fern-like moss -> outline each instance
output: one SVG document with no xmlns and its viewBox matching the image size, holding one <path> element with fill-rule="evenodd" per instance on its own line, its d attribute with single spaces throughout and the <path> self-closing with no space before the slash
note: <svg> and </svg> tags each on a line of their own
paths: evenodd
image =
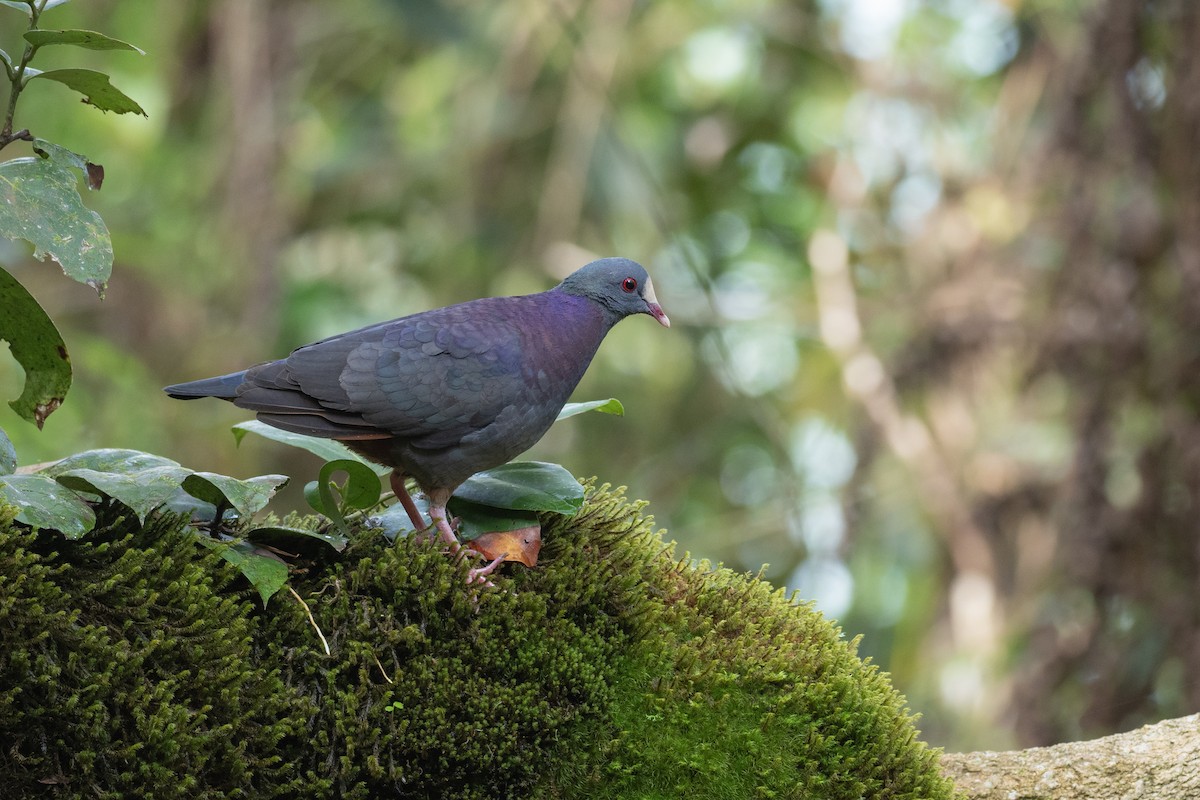
<svg viewBox="0 0 1200 800">
<path fill-rule="evenodd" d="M 120 519 L 78 542 L 25 531 L 0 518 L 0 754 L 0 783 L 19 796 L 585 798 L 633 797 L 948 798 L 953 795 L 887 679 L 855 656 L 853 645 L 809 607 L 792 603 L 753 577 L 677 562 L 635 505 L 605 487 L 590 491 L 583 511 L 574 518 L 547 517 L 539 568 L 510 567 L 495 590 L 465 589 L 465 568 L 426 543 L 406 539 L 392 545 L 373 531 L 360 531 L 340 556 L 296 565 L 289 586 L 265 608 L 219 559 L 194 544 L 185 525 L 162 519 L 144 527 Z"/>
</svg>

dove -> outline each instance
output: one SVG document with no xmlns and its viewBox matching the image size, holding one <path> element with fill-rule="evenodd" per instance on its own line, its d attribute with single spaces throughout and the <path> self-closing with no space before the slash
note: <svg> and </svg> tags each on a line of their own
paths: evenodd
<svg viewBox="0 0 1200 800">
<path fill-rule="evenodd" d="M 460 547 L 445 507 L 455 489 L 475 473 L 505 464 L 537 442 L 552 425 L 612 327 L 629 315 L 646 314 L 670 328 L 645 268 L 627 258 L 603 258 L 584 265 L 551 289 L 537 294 L 479 299 L 378 323 L 299 347 L 284 358 L 220 376 L 167 386 L 163 391 L 177 399 L 218 398 L 255 413 L 261 422 L 294 433 L 336 440 L 373 462 L 392 468 L 390 484 L 418 530 L 429 528 L 406 489 L 405 480 L 411 476 L 427 498 L 431 522 L 453 553 Z M 468 582 L 484 581 L 503 558 L 469 572 Z"/>
</svg>

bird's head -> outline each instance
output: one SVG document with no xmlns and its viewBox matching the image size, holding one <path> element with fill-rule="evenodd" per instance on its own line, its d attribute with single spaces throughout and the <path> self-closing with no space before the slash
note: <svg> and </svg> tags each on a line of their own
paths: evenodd
<svg viewBox="0 0 1200 800">
<path fill-rule="evenodd" d="M 641 265 L 629 259 L 615 257 L 596 260 L 584 266 L 566 278 L 559 288 L 566 293 L 589 298 L 614 313 L 618 319 L 634 314 L 642 313 L 652 316 L 664 327 L 670 327 L 670 322 L 657 300 L 650 277 Z"/>
</svg>

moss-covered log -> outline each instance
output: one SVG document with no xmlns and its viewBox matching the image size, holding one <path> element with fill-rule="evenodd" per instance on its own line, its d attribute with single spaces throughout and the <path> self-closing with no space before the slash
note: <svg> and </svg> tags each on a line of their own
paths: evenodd
<svg viewBox="0 0 1200 800">
<path fill-rule="evenodd" d="M 358 532 L 345 552 L 294 564 L 290 587 L 264 609 L 241 579 L 177 520 L 161 519 L 143 526 L 116 518 L 78 542 L 0 521 L 0 784 L 6 797 L 506 797 L 951 798 L 951 784 L 939 773 L 936 754 L 919 742 L 902 699 L 878 670 L 856 658 L 854 644 L 807 606 L 795 604 L 753 577 L 677 560 L 633 505 L 605 489 L 592 491 L 578 517 L 547 518 L 541 564 L 533 571 L 514 566 L 493 591 L 463 588 L 464 567 L 425 543 L 407 540 L 391 545 L 373 531 Z M 312 621 L 328 641 L 327 655 Z"/>
</svg>

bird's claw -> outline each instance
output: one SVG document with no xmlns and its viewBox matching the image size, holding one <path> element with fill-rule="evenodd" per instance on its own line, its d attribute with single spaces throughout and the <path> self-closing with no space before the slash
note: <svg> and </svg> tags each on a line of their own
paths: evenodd
<svg viewBox="0 0 1200 800">
<path fill-rule="evenodd" d="M 469 570 L 466 583 L 469 585 L 479 582 L 484 586 L 494 588 L 494 585 L 487 577 L 495 571 L 508 555 L 504 553 L 495 558 L 487 564 L 478 568 L 473 568 Z"/>
</svg>

